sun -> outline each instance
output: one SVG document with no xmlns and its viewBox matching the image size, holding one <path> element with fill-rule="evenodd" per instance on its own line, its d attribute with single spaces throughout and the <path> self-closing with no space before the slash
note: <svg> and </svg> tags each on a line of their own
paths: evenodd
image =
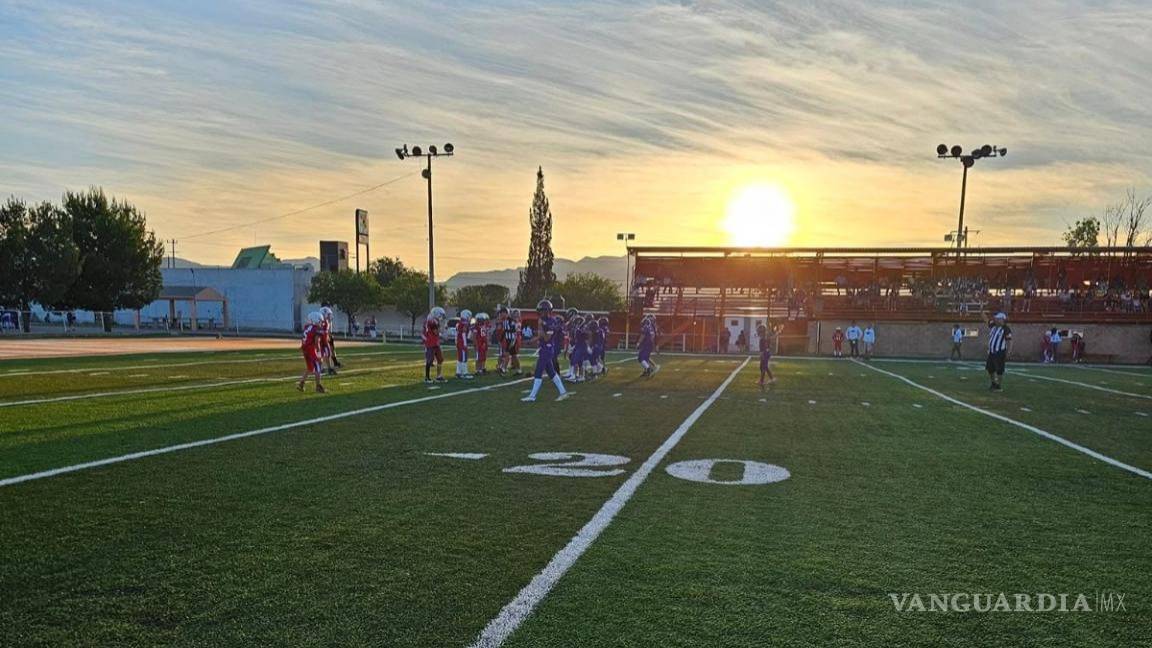
<svg viewBox="0 0 1152 648">
<path fill-rule="evenodd" d="M 731 244 L 741 246 L 763 246 L 767 247 L 782 246 L 789 241 L 795 228 L 795 205 L 785 188 L 775 184 L 758 184 L 745 187 L 734 193 L 727 205 L 726 216 L 723 226 L 729 237 Z"/>
</svg>

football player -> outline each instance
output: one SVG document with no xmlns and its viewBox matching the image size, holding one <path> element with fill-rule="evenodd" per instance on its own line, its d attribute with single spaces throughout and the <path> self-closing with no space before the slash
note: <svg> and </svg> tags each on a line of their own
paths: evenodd
<svg viewBox="0 0 1152 648">
<path fill-rule="evenodd" d="M 443 359 L 441 347 L 441 325 L 446 313 L 442 307 L 433 307 L 426 319 L 423 331 L 423 343 L 425 351 L 425 383 L 432 383 L 433 381 L 430 375 L 430 369 L 434 363 L 436 366 L 436 376 L 435 381 L 440 383 L 447 382 L 442 373 Z"/>
<path fill-rule="evenodd" d="M 637 346 L 638 352 L 637 359 L 643 368 L 642 377 L 649 377 L 653 375 L 661 368 L 651 360 L 651 355 L 655 347 L 655 343 L 657 332 L 654 315 L 649 314 L 642 317 L 640 337 Z"/>
<path fill-rule="evenodd" d="M 488 313 L 481 312 L 475 315 L 476 322 L 473 328 L 473 343 L 476 349 L 476 375 L 487 375 L 486 367 L 489 339 L 491 333 L 490 320 Z"/>
<path fill-rule="evenodd" d="M 518 376 L 523 375 L 519 358 L 519 352 L 522 347 L 523 337 L 523 327 L 521 319 L 521 313 L 519 309 L 512 309 L 509 316 L 510 324 L 506 329 L 505 333 L 508 346 L 507 348 L 508 358 L 508 369 L 514 372 L 513 375 Z"/>
<path fill-rule="evenodd" d="M 468 371 L 468 339 L 471 326 L 472 313 L 467 308 L 458 312 L 458 321 L 456 327 L 456 336 L 455 343 L 457 354 L 456 379 L 471 379 L 474 377 Z"/>
<path fill-rule="evenodd" d="M 757 330 L 759 341 L 760 363 L 760 378 L 758 384 L 762 391 L 768 383 L 775 383 L 776 379 L 773 374 L 770 368 L 770 362 L 777 335 L 782 330 L 782 326 L 758 324 Z M 766 375 L 768 379 L 766 384 L 765 377 Z"/>
<path fill-rule="evenodd" d="M 334 312 L 329 306 L 323 306 L 319 312 L 321 319 L 319 326 L 319 342 L 320 356 L 323 362 L 327 367 L 327 375 L 336 375 L 336 366 L 331 329 Z"/>
<path fill-rule="evenodd" d="M 553 315 L 553 306 L 549 300 L 541 300 L 538 304 L 536 309 L 539 316 L 538 328 L 539 350 L 535 368 L 533 384 L 528 396 L 522 399 L 523 402 L 534 402 L 541 386 L 543 376 L 546 372 L 559 391 L 558 401 L 565 400 L 569 395 L 563 384 L 555 365 L 555 357 L 559 352 L 564 330 L 564 323 L 562 319 Z"/>
<path fill-rule="evenodd" d="M 322 366 L 320 355 L 320 344 L 322 315 L 318 312 L 311 312 L 308 317 L 308 323 L 304 328 L 301 343 L 301 350 L 306 366 L 305 371 L 297 384 L 297 389 L 302 392 L 309 375 L 315 376 L 315 391 L 322 394 L 326 391 L 321 382 Z"/>
<path fill-rule="evenodd" d="M 609 322 L 607 317 L 601 317 L 596 324 L 596 328 L 594 332 L 593 339 L 594 370 L 597 375 L 601 375 L 607 372 L 606 363 L 606 349 L 609 330 Z"/>
</svg>

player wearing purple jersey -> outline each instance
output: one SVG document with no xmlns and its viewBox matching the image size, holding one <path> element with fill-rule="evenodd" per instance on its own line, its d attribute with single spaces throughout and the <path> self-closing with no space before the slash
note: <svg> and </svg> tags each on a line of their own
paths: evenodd
<svg viewBox="0 0 1152 648">
<path fill-rule="evenodd" d="M 533 384 L 529 395 L 522 399 L 523 402 L 534 402 L 542 383 L 544 373 L 548 375 L 559 391 L 558 401 L 566 399 L 569 395 L 563 384 L 555 365 L 556 358 L 560 351 L 565 327 L 562 319 L 553 315 L 552 303 L 548 300 L 541 300 L 537 306 L 537 311 L 539 315 L 538 330 L 539 349 L 534 374 Z"/>
<path fill-rule="evenodd" d="M 583 316 L 577 315 L 571 323 L 571 345 L 569 353 L 571 380 L 575 382 L 582 382 L 586 379 L 585 364 L 588 359 L 588 335 Z"/>
<path fill-rule="evenodd" d="M 759 387 L 763 390 L 767 383 L 775 383 L 776 380 L 770 368 L 770 362 L 776 337 L 780 331 L 780 327 L 776 326 L 767 326 L 760 324 L 757 328 L 759 341 L 760 363 L 760 379 L 758 383 Z M 766 384 L 765 375 L 768 379 Z"/>
<path fill-rule="evenodd" d="M 659 366 L 651 360 L 651 355 L 655 348 L 655 344 L 657 333 L 656 325 L 654 316 L 650 314 L 644 316 L 641 323 L 641 329 L 639 341 L 637 346 L 638 350 L 638 361 L 644 369 L 642 375 L 644 377 L 648 377 L 654 374 L 659 370 Z"/>
</svg>

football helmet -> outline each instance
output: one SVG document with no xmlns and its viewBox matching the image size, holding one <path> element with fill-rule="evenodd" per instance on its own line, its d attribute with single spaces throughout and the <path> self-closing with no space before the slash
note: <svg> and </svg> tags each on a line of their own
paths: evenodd
<svg viewBox="0 0 1152 648">
<path fill-rule="evenodd" d="M 462 309 L 464 310 L 459 311 L 458 315 L 460 319 L 466 322 L 471 320 L 473 315 L 471 311 L 467 309 Z"/>
<path fill-rule="evenodd" d="M 480 312 L 475 315 L 476 321 L 488 321 L 490 318 L 488 314 L 484 312 Z"/>
<path fill-rule="evenodd" d="M 546 299 L 542 299 L 544 300 L 539 301 L 536 307 L 537 312 L 544 313 L 549 313 L 553 311 L 553 306 L 552 302 Z"/>
<path fill-rule="evenodd" d="M 322 319 L 321 312 L 314 311 L 309 313 L 308 318 L 309 322 L 314 325 L 320 323 Z"/>
<path fill-rule="evenodd" d="M 446 316 L 445 310 L 441 307 L 438 306 L 431 309 L 429 316 L 430 319 L 443 320 Z"/>
</svg>

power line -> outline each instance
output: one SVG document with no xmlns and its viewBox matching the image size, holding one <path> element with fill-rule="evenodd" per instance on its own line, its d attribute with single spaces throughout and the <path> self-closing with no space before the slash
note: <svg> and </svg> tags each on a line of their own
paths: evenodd
<svg viewBox="0 0 1152 648">
<path fill-rule="evenodd" d="M 252 226 L 289 217 L 327 206 L 377 190 L 383 187 L 415 175 L 417 172 L 411 172 L 362 190 L 298 210 L 238 225 L 231 226 L 201 233 L 183 236 L 181 240 L 203 237 Z"/>
</svg>

